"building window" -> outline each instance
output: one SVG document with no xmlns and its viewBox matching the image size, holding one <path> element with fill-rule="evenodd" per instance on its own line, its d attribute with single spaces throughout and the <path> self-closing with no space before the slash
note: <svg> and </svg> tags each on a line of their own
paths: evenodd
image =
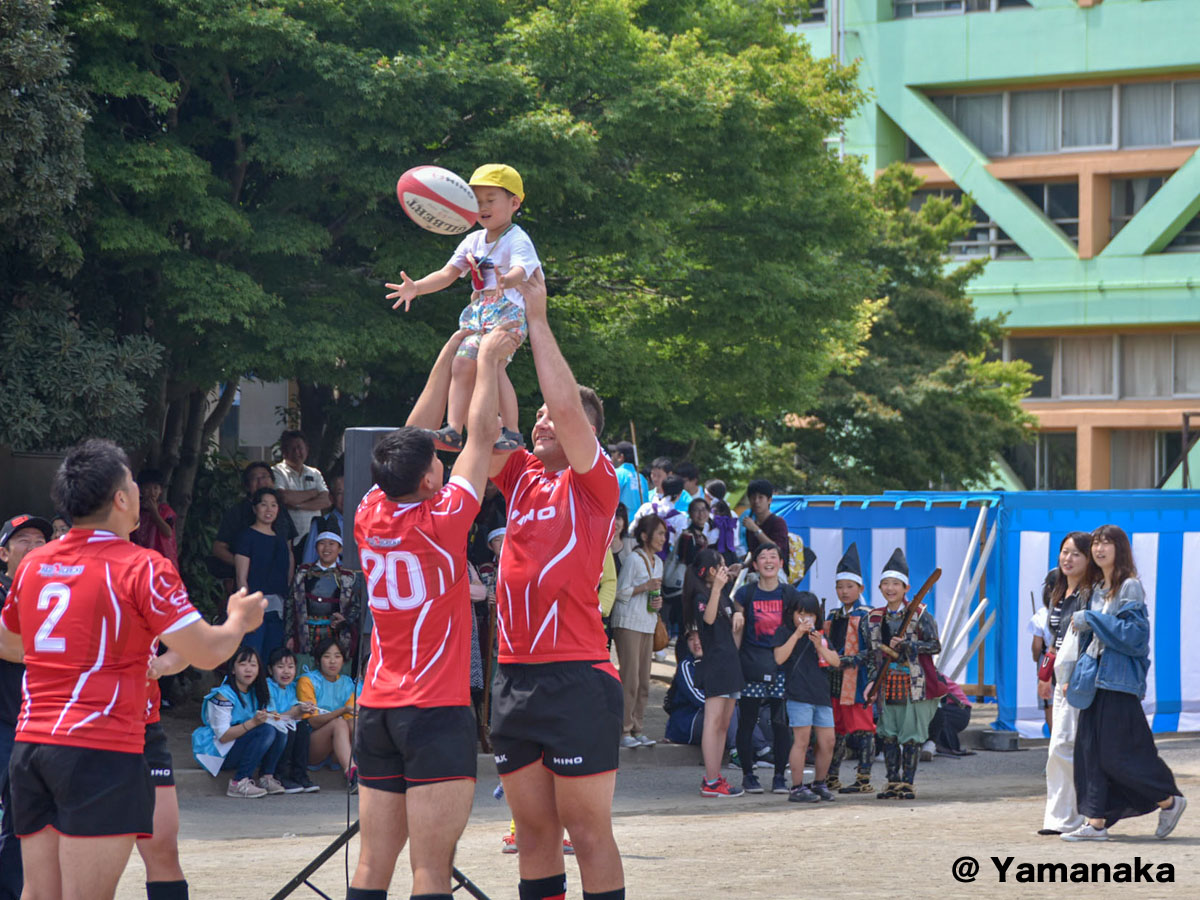
<svg viewBox="0 0 1200 900">
<path fill-rule="evenodd" d="M 1079 337 L 1065 337 L 1060 339 L 1061 379 L 1061 397 L 1114 397 L 1114 342 L 1112 336 L 1083 336 Z"/>
<path fill-rule="evenodd" d="M 1121 396 L 1132 398 L 1150 398 L 1169 397 L 1172 392 L 1172 336 L 1168 334 L 1156 335 L 1129 335 L 1120 337 L 1121 378 Z"/>
<path fill-rule="evenodd" d="M 1143 430 L 1113 430 L 1110 436 L 1110 488 L 1123 490 L 1156 488 L 1179 461 L 1182 447 L 1182 435 L 1178 432 Z"/>
<path fill-rule="evenodd" d="M 1074 490 L 1076 486 L 1076 436 L 1074 432 L 1045 432 L 1038 435 L 1034 443 L 1021 446 L 1005 451 L 1002 455 L 1028 490 Z"/>
<path fill-rule="evenodd" d="M 1011 154 L 1022 155 L 1055 152 L 1058 148 L 1060 91 L 1049 90 L 1012 93 L 1010 101 Z"/>
<path fill-rule="evenodd" d="M 1114 114 L 1113 105 L 1114 91 L 1111 87 L 1062 90 L 1062 148 L 1075 150 L 1113 147 L 1112 135 Z"/>
<path fill-rule="evenodd" d="M 966 260 L 980 258 L 1028 258 L 1019 247 L 978 205 L 972 207 L 972 213 L 975 223 L 964 237 L 951 243 L 949 249 L 949 256 L 954 259 Z M 962 202 L 963 192 L 958 189 L 943 190 L 924 190 L 915 192 L 909 207 L 916 211 L 932 196 L 947 198 L 957 204 Z"/>
<path fill-rule="evenodd" d="M 1016 187 L 1030 199 L 1032 203 L 1057 225 L 1074 244 L 1078 246 L 1079 234 L 1079 190 L 1077 181 L 1070 182 L 1017 184 Z"/>
<path fill-rule="evenodd" d="M 1005 361 L 1025 360 L 1039 380 L 1031 388 L 1030 399 L 1099 398 L 1120 396 L 1126 398 L 1200 397 L 1200 333 L 1142 334 L 1113 336 L 1011 337 L 1004 342 Z"/>
<path fill-rule="evenodd" d="M 1175 335 L 1173 351 L 1174 359 L 1174 394 L 1178 396 L 1200 396 L 1200 334 L 1188 334 L 1184 335 Z"/>
<path fill-rule="evenodd" d="M 932 101 L 986 156 L 993 157 L 1116 148 L 1141 148 L 1193 144 L 1200 142 L 1200 81 L 1140 83 L 1077 88 L 931 96 Z M 927 158 L 915 143 L 909 142 L 909 160 Z"/>
<path fill-rule="evenodd" d="M 1120 143 L 1122 147 L 1154 147 L 1170 145 L 1173 139 L 1172 110 L 1173 85 L 1167 82 L 1159 83 L 1131 84 L 1122 86 L 1120 90 L 1121 100 Z"/>
<path fill-rule="evenodd" d="M 1036 399 L 1049 399 L 1055 395 L 1055 379 L 1057 364 L 1058 338 L 1009 338 L 1008 343 L 1008 359 L 1013 360 L 1023 360 L 1029 364 L 1032 374 L 1040 378 L 1031 387 L 1030 397 Z"/>
<path fill-rule="evenodd" d="M 1200 81 L 1174 83 L 1174 104 L 1173 108 L 1174 140 L 1181 143 L 1200 141 Z"/>
<path fill-rule="evenodd" d="M 1111 183 L 1111 200 L 1110 213 L 1111 235 L 1115 236 L 1142 208 L 1164 183 L 1164 178 L 1160 176 L 1126 179 L 1113 179 Z"/>
<path fill-rule="evenodd" d="M 826 22 L 826 5 L 825 0 L 813 0 L 809 4 L 808 12 L 803 15 L 801 19 L 801 24 L 821 24 Z"/>
<path fill-rule="evenodd" d="M 1078 182 L 1066 182 L 1017 184 L 1013 186 L 1027 196 L 1034 205 L 1056 224 L 1073 243 L 1078 244 L 1079 226 Z M 950 256 L 957 259 L 988 258 L 1028 258 L 1016 243 L 979 206 L 973 206 L 972 213 L 976 224 L 964 238 L 950 243 Z M 960 204 L 963 195 L 961 189 L 916 191 L 910 206 L 916 211 L 931 196 L 947 197 Z"/>
<path fill-rule="evenodd" d="M 894 12 L 896 18 L 946 15 L 973 12 L 993 12 L 1005 9 L 1030 7 L 1029 0 L 894 0 Z"/>
</svg>

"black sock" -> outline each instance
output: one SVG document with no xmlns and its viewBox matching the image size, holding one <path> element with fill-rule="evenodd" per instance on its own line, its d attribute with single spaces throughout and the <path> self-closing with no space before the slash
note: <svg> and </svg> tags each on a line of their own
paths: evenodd
<svg viewBox="0 0 1200 900">
<path fill-rule="evenodd" d="M 146 892 L 148 900 L 188 900 L 188 884 L 186 880 L 176 881 L 158 881 L 146 883 Z"/>
<path fill-rule="evenodd" d="M 521 879 L 519 883 L 519 900 L 560 900 L 565 896 L 567 886 L 565 872 L 538 879 Z"/>
<path fill-rule="evenodd" d="M 372 889 L 349 887 L 346 894 L 346 900 L 387 900 L 387 889 Z"/>
<path fill-rule="evenodd" d="M 584 891 L 583 896 L 584 900 L 624 900 L 625 896 L 625 888 L 621 887 L 613 890 L 602 892 L 592 892 Z"/>
</svg>

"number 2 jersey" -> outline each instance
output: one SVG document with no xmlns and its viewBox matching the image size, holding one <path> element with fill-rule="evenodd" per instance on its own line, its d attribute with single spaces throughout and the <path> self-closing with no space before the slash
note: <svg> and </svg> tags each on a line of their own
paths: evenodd
<svg viewBox="0 0 1200 900">
<path fill-rule="evenodd" d="M 470 678 L 471 606 L 466 554 L 467 537 L 481 506 L 471 483 L 455 475 L 437 494 L 422 502 L 395 502 L 376 485 L 364 496 L 355 515 L 354 531 L 374 622 L 370 656 L 364 676 L 361 704 L 372 708 L 463 706 L 470 705 Z"/>
<path fill-rule="evenodd" d="M 530 663 L 609 660 L 597 591 L 606 552 L 610 552 L 619 488 L 614 467 L 597 442 L 592 469 L 581 475 L 570 467 L 549 474 L 536 456 L 526 451 L 515 451 L 493 481 L 508 500 L 507 529 L 500 560 L 497 596 L 499 639 L 498 660 L 502 663 Z"/>
<path fill-rule="evenodd" d="M 142 753 L 148 712 L 147 665 L 157 636 L 170 633 L 200 620 L 174 564 L 155 551 L 137 546 L 111 532 L 74 528 L 61 539 L 27 553 L 21 564 L 0 617 L 6 629 L 22 637 L 26 669 L 21 713 L 17 724 L 16 741 Z"/>
</svg>

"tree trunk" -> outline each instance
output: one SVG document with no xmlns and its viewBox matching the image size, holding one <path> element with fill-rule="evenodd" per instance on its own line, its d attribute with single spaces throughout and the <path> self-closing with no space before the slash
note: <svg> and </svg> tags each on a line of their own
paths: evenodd
<svg viewBox="0 0 1200 900">
<path fill-rule="evenodd" d="M 172 484 L 174 471 L 180 461 L 180 446 L 182 441 L 187 409 L 187 395 L 183 394 L 168 401 L 158 456 L 158 465 L 162 472 L 167 486 Z"/>
<path fill-rule="evenodd" d="M 193 498 L 196 478 L 213 437 L 231 408 L 237 393 L 240 380 L 236 377 L 227 382 L 216 404 L 206 417 L 208 390 L 195 389 L 173 406 L 181 411 L 178 417 L 178 438 L 175 442 L 177 465 L 170 483 L 170 502 L 177 515 L 177 539 L 182 542 L 187 513 Z"/>
<path fill-rule="evenodd" d="M 183 542 L 183 528 L 192 499 L 195 481 L 202 459 L 202 441 L 207 393 L 204 389 L 194 389 L 187 395 L 185 417 L 179 449 L 179 462 L 172 479 L 170 501 L 177 514 L 177 540 Z"/>
</svg>

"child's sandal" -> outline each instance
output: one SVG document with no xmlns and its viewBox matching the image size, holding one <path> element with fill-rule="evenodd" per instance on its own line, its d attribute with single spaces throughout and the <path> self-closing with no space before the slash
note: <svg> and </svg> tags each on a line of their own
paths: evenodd
<svg viewBox="0 0 1200 900">
<path fill-rule="evenodd" d="M 502 428 L 500 438 L 494 443 L 494 450 L 501 452 L 509 452 L 524 448 L 525 444 L 523 436 L 518 432 L 512 431 L 506 428 Z"/>
<path fill-rule="evenodd" d="M 460 452 L 463 448 L 464 443 L 462 434 L 451 427 L 451 426 L 447 425 L 433 433 L 434 442 L 437 449 L 450 452 Z"/>
</svg>

